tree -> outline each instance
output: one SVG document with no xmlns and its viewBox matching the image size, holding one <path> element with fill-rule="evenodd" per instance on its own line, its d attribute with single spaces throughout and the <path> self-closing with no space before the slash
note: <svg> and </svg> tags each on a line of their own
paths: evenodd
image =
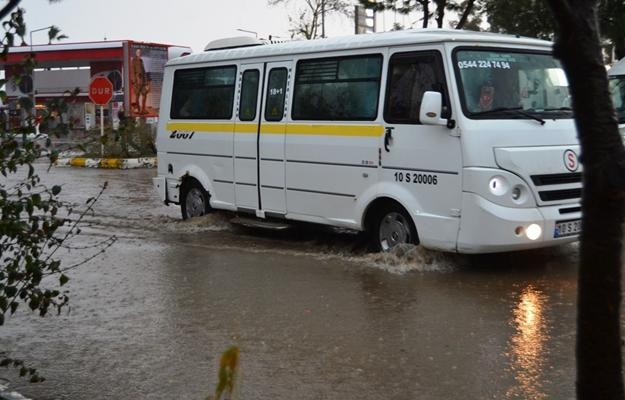
<svg viewBox="0 0 625 400">
<path fill-rule="evenodd" d="M 481 31 L 482 17 L 483 11 L 481 7 L 481 1 L 471 0 L 464 0 L 459 3 L 453 2 L 449 2 L 447 6 L 448 10 L 461 16 L 457 21 L 452 21 L 451 24 L 455 29 L 464 29 L 477 31 Z"/>
<path fill-rule="evenodd" d="M 579 399 L 624 399 L 622 374 L 620 320 L 621 288 L 621 260 L 623 229 L 622 225 L 625 218 L 625 150 L 619 133 L 614 109 L 609 92 L 606 71 L 603 64 L 597 20 L 597 0 L 548 0 L 558 25 L 554 47 L 554 55 L 561 60 L 570 84 L 575 119 L 582 150 L 583 174 L 582 220 L 581 249 L 578 283 L 577 349 L 577 395 Z"/>
<path fill-rule="evenodd" d="M 460 15 L 460 20 L 451 23 L 457 29 L 462 29 L 471 22 L 475 22 L 477 6 L 476 0 L 464 0 L 460 1 L 448 0 L 407 0 L 399 2 L 392 0 L 373 1 L 369 0 L 358 0 L 363 6 L 373 9 L 378 12 L 385 11 L 391 11 L 406 15 L 415 12 L 421 14 L 422 28 L 428 28 L 430 19 L 433 17 L 437 27 L 442 29 L 446 12 L 452 12 Z M 430 3 L 434 3 L 435 9 L 432 13 Z M 475 29 L 479 22 L 470 26 Z"/>
<path fill-rule="evenodd" d="M 91 255 L 73 265 L 63 266 L 59 257 L 60 250 L 71 249 L 70 240 L 80 233 L 80 224 L 84 216 L 89 213 L 102 192 L 87 201 L 85 210 L 75 213 L 72 205 L 64 202 L 58 197 L 62 189 L 59 185 L 47 188 L 35 172 L 34 162 L 42 153 L 42 147 L 33 136 L 33 127 L 32 102 L 27 102 L 27 126 L 17 132 L 7 132 L 5 124 L 0 122 L 0 173 L 4 177 L 0 182 L 0 300 L 0 325 L 4 324 L 9 316 L 15 313 L 22 304 L 44 317 L 51 309 L 59 313 L 67 306 L 69 297 L 62 287 L 69 281 L 66 271 L 81 265 L 104 251 L 116 241 L 114 236 L 84 247 L 93 250 Z M 17 7 L 20 0 L 12 0 L 0 8 L 0 17 L 7 18 L 3 23 L 5 34 L 1 37 L 2 55 L 5 59 L 9 49 L 18 37 L 23 44 L 26 28 L 23 9 Z M 20 375 L 30 377 L 31 382 L 38 382 L 42 380 L 35 369 L 27 367 L 23 361 L 0 356 L 0 366 L 19 368 Z M 31 73 L 37 63 L 32 54 L 27 56 L 21 66 L 24 75 Z M 49 33 L 50 38 L 59 38 L 57 29 Z M 6 102 L 6 93 L 0 90 L 0 97 Z M 52 152 L 49 156 L 51 163 L 57 156 Z M 44 146 L 50 145 L 49 138 Z M 7 83 L 3 79 L 0 84 Z"/>
<path fill-rule="evenodd" d="M 391 11 L 396 12 L 403 15 L 407 15 L 413 12 L 421 13 L 422 28 L 427 28 L 431 17 L 430 10 L 430 0 L 406 0 L 399 3 L 393 0 L 385 0 L 372 2 L 368 0 L 359 0 L 362 5 L 368 8 L 375 10 L 376 12 Z M 404 28 L 400 26 L 399 29 Z"/>
<path fill-rule="evenodd" d="M 513 2 L 501 0 L 482 0 L 484 11 L 487 16 L 487 21 L 490 26 L 490 30 L 494 32 L 512 34 L 539 38 L 547 40 L 552 40 L 555 27 L 555 22 L 551 16 L 548 6 L 544 1 L 528 0 L 517 0 Z"/>
<path fill-rule="evenodd" d="M 484 11 L 487 16 L 487 20 L 493 32 L 507 33 L 533 37 L 549 40 L 554 38 L 555 22 L 552 18 L 546 2 L 533 0 L 519 0 L 512 2 L 505 0 L 482 0 Z M 610 47 L 614 48 L 617 60 L 625 57 L 625 7 L 625 3 L 621 0 L 598 0 L 598 19 L 602 38 L 610 42 Z"/>
<path fill-rule="evenodd" d="M 61 30 L 56 26 L 52 26 L 51 25 L 48 31 L 48 36 L 49 40 L 48 44 L 52 44 L 53 39 L 54 40 L 60 40 L 68 38 L 68 36 L 63 34 L 60 34 Z"/>
<path fill-rule="evenodd" d="M 290 30 L 292 37 L 300 37 L 308 40 L 318 38 L 325 35 L 324 29 L 324 19 L 327 14 L 336 14 L 351 15 L 352 2 L 344 0 L 303 0 L 304 5 L 297 10 L 298 14 L 297 18 L 288 17 L 292 27 Z M 268 0 L 269 6 L 277 6 L 290 4 L 293 0 Z"/>
<path fill-rule="evenodd" d="M 614 50 L 616 59 L 619 60 L 625 57 L 625 2 L 621 0 L 599 0 L 599 21 L 602 36 L 609 40 Z"/>
</svg>

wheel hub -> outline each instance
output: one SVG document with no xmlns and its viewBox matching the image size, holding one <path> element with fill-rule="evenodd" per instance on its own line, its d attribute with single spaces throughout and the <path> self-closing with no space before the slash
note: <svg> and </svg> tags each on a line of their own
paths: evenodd
<svg viewBox="0 0 625 400">
<path fill-rule="evenodd" d="M 382 220 L 379 230 L 379 234 L 380 246 L 383 251 L 388 251 L 397 245 L 403 243 L 410 243 L 410 231 L 409 224 L 403 215 L 397 212 L 389 212 Z"/>
<path fill-rule="evenodd" d="M 205 211 L 204 197 L 199 188 L 191 188 L 186 196 L 186 200 L 185 204 L 188 217 L 195 217 L 204 215 Z"/>
</svg>

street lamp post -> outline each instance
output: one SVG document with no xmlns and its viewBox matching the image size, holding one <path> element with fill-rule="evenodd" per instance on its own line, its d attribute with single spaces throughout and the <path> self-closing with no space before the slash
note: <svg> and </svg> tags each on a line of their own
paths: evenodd
<svg viewBox="0 0 625 400">
<path fill-rule="evenodd" d="M 36 92 L 35 83 L 34 68 L 31 72 L 32 86 L 31 98 L 32 100 L 32 115 L 36 120 Z M 31 58 L 33 55 L 33 33 L 47 30 L 51 29 L 53 25 L 45 27 L 36 29 L 30 31 L 29 35 L 30 39 L 30 50 Z"/>
</svg>

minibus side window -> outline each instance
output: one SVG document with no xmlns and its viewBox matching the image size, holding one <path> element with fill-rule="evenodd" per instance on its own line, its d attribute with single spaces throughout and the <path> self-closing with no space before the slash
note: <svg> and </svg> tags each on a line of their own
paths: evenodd
<svg viewBox="0 0 625 400">
<path fill-rule="evenodd" d="M 234 101 L 236 66 L 224 66 L 226 67 L 183 69 L 175 71 L 170 114 L 170 118 L 175 119 L 231 119 Z"/>
<path fill-rule="evenodd" d="M 286 68 L 278 68 L 270 70 L 268 81 L 265 114 L 265 119 L 268 121 L 281 121 L 284 113 L 284 101 L 286 93 L 287 76 L 288 76 Z"/>
<path fill-rule="evenodd" d="M 296 73 L 292 116 L 294 120 L 373 120 L 377 117 L 382 65 L 382 55 L 367 55 L 349 57 L 303 60 L 298 62 Z"/>
<path fill-rule="evenodd" d="M 248 70 L 243 73 L 241 93 L 239 109 L 239 119 L 242 121 L 251 121 L 256 118 L 257 100 L 258 96 L 259 74 L 259 70 Z"/>
<path fill-rule="evenodd" d="M 442 118 L 449 118 L 451 114 L 446 87 L 444 70 L 439 52 L 422 52 L 420 53 L 402 53 L 393 55 L 390 61 L 386 99 L 384 113 L 385 121 L 393 123 L 420 124 L 419 115 L 422 97 L 425 91 L 433 91 L 443 93 L 443 109 Z"/>
</svg>

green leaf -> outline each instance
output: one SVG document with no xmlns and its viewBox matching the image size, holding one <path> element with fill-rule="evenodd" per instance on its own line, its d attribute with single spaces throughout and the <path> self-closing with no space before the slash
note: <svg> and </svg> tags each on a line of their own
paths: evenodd
<svg viewBox="0 0 625 400">
<path fill-rule="evenodd" d="M 13 297 L 15 296 L 17 292 L 17 288 L 14 286 L 7 286 L 4 290 L 7 297 Z"/>
<path fill-rule="evenodd" d="M 51 190 L 53 195 L 55 196 L 59 194 L 61 191 L 61 186 L 57 185 L 54 185 Z"/>
<path fill-rule="evenodd" d="M 35 310 L 39 307 L 40 301 L 41 300 L 37 297 L 34 297 L 29 303 L 29 305 L 30 309 L 34 311 Z"/>
<path fill-rule="evenodd" d="M 62 274 L 61 275 L 59 279 L 60 285 L 61 286 L 62 286 L 66 284 L 69 280 L 69 279 L 66 275 Z"/>
</svg>

